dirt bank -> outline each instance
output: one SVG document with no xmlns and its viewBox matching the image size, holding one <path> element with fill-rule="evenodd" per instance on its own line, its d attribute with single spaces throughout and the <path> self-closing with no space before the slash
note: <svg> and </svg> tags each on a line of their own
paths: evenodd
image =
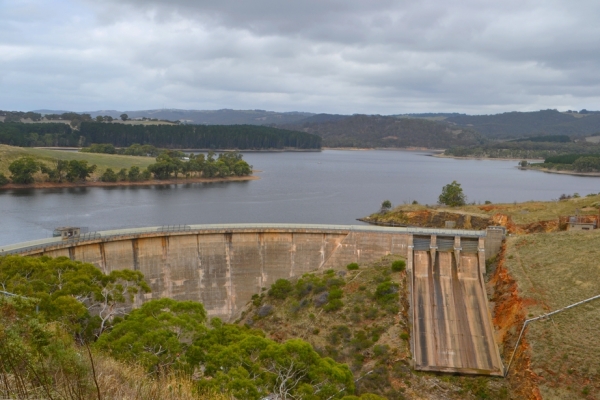
<svg viewBox="0 0 600 400">
<path fill-rule="evenodd" d="M 0 187 L 0 190 L 17 189 L 31 188 L 36 189 L 61 188 L 88 187 L 118 187 L 141 186 L 164 185 L 198 183 L 229 182 L 258 180 L 260 178 L 256 176 L 245 176 L 241 177 L 215 178 L 187 178 L 164 180 L 154 180 L 135 182 L 124 181 L 120 182 L 107 182 L 97 181 L 75 182 L 36 182 L 32 184 L 15 184 L 11 183 Z"/>
<path fill-rule="evenodd" d="M 504 265 L 504 258 L 506 250 L 505 244 L 498 256 L 498 262 L 494 273 L 488 284 L 488 289 L 492 291 L 493 313 L 493 321 L 495 329 L 496 341 L 500 346 L 501 355 L 507 367 L 525 319 L 525 311 L 526 301 L 519 296 L 516 282 Z M 537 384 L 539 377 L 532 371 L 528 341 L 523 337 L 514 358 L 507 377 L 510 383 L 512 395 L 517 398 L 541 400 L 542 398 Z"/>
</svg>

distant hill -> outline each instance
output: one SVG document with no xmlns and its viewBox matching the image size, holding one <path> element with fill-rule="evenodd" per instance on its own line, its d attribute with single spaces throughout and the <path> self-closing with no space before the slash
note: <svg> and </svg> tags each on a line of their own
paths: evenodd
<svg viewBox="0 0 600 400">
<path fill-rule="evenodd" d="M 600 131 L 600 112 L 574 113 L 562 113 L 555 110 L 543 110 L 535 112 L 511 112 L 493 115 L 452 115 L 445 118 L 446 122 L 459 126 L 472 128 L 488 138 L 503 139 L 540 135 L 559 135 L 580 136 L 589 135 Z"/>
<path fill-rule="evenodd" d="M 321 122 L 306 122 L 299 124 L 291 124 L 281 125 L 277 127 L 291 130 L 295 130 L 320 135 L 323 139 L 323 147 L 379 147 L 388 148 L 411 147 L 444 148 L 455 146 L 468 146 L 483 143 L 483 139 L 480 134 L 469 128 L 450 127 L 447 123 L 431 121 L 426 119 L 402 118 L 383 116 L 361 115 L 355 115 L 341 118 L 326 118 Z"/>
<path fill-rule="evenodd" d="M 288 124 L 313 116 L 313 113 L 301 112 L 277 112 L 261 110 L 233 110 L 229 109 L 213 110 L 191 110 L 169 109 L 157 109 L 155 110 L 121 111 L 115 110 L 106 110 L 86 111 L 93 119 L 97 116 L 110 116 L 117 119 L 123 114 L 127 114 L 129 118 L 133 119 L 140 118 L 149 118 L 172 121 L 181 121 L 188 124 L 219 125 L 235 125 L 239 124 L 254 125 Z M 61 114 L 65 111 L 43 110 L 34 111 L 43 114 Z"/>
</svg>

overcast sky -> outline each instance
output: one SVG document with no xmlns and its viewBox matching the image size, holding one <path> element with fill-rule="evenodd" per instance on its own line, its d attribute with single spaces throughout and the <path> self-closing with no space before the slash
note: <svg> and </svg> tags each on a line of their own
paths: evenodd
<svg viewBox="0 0 600 400">
<path fill-rule="evenodd" d="M 128 110 L 167 108 L 196 109 L 257 109 L 341 113 L 394 114 L 416 112 L 462 112 L 478 114 L 547 109 L 600 109 L 600 0 L 523 0 L 301 0 L 0 0 L 0 110 L 60 109 L 78 111 L 107 109 Z"/>
</svg>

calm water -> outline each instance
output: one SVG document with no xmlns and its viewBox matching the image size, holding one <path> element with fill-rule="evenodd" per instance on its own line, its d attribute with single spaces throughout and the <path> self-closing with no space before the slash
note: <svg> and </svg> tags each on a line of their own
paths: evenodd
<svg viewBox="0 0 600 400">
<path fill-rule="evenodd" d="M 517 170 L 515 161 L 461 160 L 434 158 L 422 152 L 390 151 L 324 151 L 319 153 L 244 153 L 244 159 L 261 171 L 259 181 L 118 188 L 93 188 L 22 190 L 0 191 L 0 245 L 48 237 L 55 227 L 69 225 L 89 227 L 90 231 L 121 228 L 179 224 L 277 222 L 353 224 L 355 219 L 376 211 L 383 200 L 388 199 L 395 205 L 416 200 L 421 203 L 435 203 L 444 185 L 456 179 L 461 184 L 470 202 L 504 202 L 557 199 L 562 193 L 578 193 L 582 195 L 600 192 L 600 178 L 578 177 Z"/>
</svg>

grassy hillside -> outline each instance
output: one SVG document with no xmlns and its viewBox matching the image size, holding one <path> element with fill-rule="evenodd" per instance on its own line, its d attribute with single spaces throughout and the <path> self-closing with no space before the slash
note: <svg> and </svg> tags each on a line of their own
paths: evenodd
<svg viewBox="0 0 600 400">
<path fill-rule="evenodd" d="M 37 158 L 51 166 L 53 160 L 86 160 L 90 165 L 96 164 L 98 168 L 96 174 L 103 171 L 108 168 L 118 171 L 122 168 L 129 168 L 132 166 L 137 166 L 143 169 L 156 161 L 151 157 L 144 157 L 87 153 L 68 151 L 16 147 L 4 145 L 0 145 L 0 173 L 4 173 L 8 177 L 10 174 L 8 167 L 13 161 L 23 156 L 31 156 Z"/>
<path fill-rule="evenodd" d="M 523 301 L 524 312 L 528 319 L 600 294 L 600 230 L 593 232 L 564 232 L 549 234 L 537 234 L 508 238 L 506 246 L 504 265 L 517 283 L 518 292 Z M 600 399 L 600 344 L 598 340 L 598 327 L 600 323 L 600 299 L 531 324 L 526 333 L 525 338 L 530 350 L 532 371 L 539 377 L 538 385 L 544 399 Z"/>
</svg>

